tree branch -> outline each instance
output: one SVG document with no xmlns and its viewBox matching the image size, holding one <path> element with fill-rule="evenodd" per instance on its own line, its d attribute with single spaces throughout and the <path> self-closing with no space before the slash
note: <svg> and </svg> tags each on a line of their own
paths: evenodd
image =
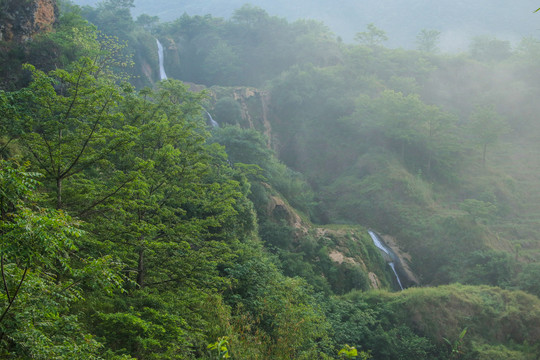
<svg viewBox="0 0 540 360">
<path fill-rule="evenodd" d="M 82 282 L 82 279 L 79 280 L 75 281 L 74 281 L 69 285 L 65 287 L 60 290 L 62 292 L 64 292 L 68 290 L 74 286 Z"/>
<path fill-rule="evenodd" d="M 14 302 L 17 295 L 23 283 L 27 273 L 28 269 L 28 266 L 24 271 L 18 286 L 17 287 L 15 293 L 14 293 L 12 298 L 7 307 L 4 311 L 0 317 L 0 323 L 1 323 L 11 307 Z"/>
<path fill-rule="evenodd" d="M 102 203 L 119 192 L 124 186 L 135 179 L 135 177 L 134 177 L 127 180 L 121 184 L 111 193 L 99 200 L 95 202 L 85 209 L 78 214 L 79 217 L 81 217 L 94 207 Z"/>
<path fill-rule="evenodd" d="M 8 146 L 15 138 L 16 137 L 10 137 L 10 138 L 6 144 L 0 148 L 0 153 L 4 152 L 4 151 Z"/>
<path fill-rule="evenodd" d="M 78 97 L 79 90 L 80 86 L 80 83 L 84 70 L 85 69 L 81 68 L 75 85 L 75 92 L 73 95 L 73 99 L 70 104 L 67 111 L 66 112 L 64 117 L 64 121 L 66 121 L 70 115 L 71 111 L 73 108 Z"/>
<path fill-rule="evenodd" d="M 41 168 L 47 172 L 50 176 L 54 177 L 55 175 L 48 169 L 37 155 L 30 145 L 23 139 L 25 138 L 21 138 L 21 140 L 24 146 L 31 152 L 33 156 L 39 164 Z"/>
<path fill-rule="evenodd" d="M 67 177 L 69 173 L 70 170 L 78 163 L 88 144 L 92 138 L 95 131 L 99 123 L 101 122 L 102 116 L 109 103 L 111 99 L 110 98 L 105 101 L 105 102 L 98 115 L 96 120 L 93 125 L 91 130 L 79 152 L 76 157 L 72 162 L 70 166 L 61 174 L 59 175 L 63 178 Z"/>
<path fill-rule="evenodd" d="M 8 302 L 11 302 L 11 298 L 9 292 L 9 291 L 5 277 L 4 264 L 4 257 L 3 254 L 0 258 L 1 269 L 2 277 L 4 288 L 5 289 L 8 300 Z"/>
</svg>

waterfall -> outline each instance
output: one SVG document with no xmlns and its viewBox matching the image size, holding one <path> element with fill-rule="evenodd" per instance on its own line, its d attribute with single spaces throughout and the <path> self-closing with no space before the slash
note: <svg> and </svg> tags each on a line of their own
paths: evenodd
<svg viewBox="0 0 540 360">
<path fill-rule="evenodd" d="M 376 247 L 390 256 L 390 252 L 389 251 L 382 243 L 377 235 L 373 231 L 369 230 L 368 232 L 370 235 Z"/>
<path fill-rule="evenodd" d="M 401 290 L 403 290 L 403 287 L 401 281 L 397 272 L 395 268 L 395 264 L 394 261 L 397 257 L 396 256 L 392 251 L 392 250 L 385 246 L 376 233 L 370 230 L 368 232 L 374 243 L 376 247 L 386 254 L 388 256 L 385 256 L 385 260 L 387 260 L 388 264 L 391 268 L 394 274 L 398 284 L 399 285 Z"/>
<path fill-rule="evenodd" d="M 158 48 L 158 56 L 159 66 L 160 76 L 160 80 L 165 80 L 168 78 L 167 77 L 164 66 L 164 52 L 163 47 L 159 40 L 157 38 L 156 40 Z"/>
<path fill-rule="evenodd" d="M 395 275 L 397 281 L 399 285 L 401 290 L 403 290 L 403 287 L 399 277 L 396 271 L 394 262 L 390 262 L 389 265 L 392 269 Z"/>
<path fill-rule="evenodd" d="M 219 128 L 219 125 L 212 117 L 211 115 L 207 110 L 206 113 L 210 122 L 211 126 L 215 128 Z"/>
</svg>

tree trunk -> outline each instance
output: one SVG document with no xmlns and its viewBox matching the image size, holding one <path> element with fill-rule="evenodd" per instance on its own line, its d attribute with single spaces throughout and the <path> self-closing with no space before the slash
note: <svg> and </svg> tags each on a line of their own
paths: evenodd
<svg viewBox="0 0 540 360">
<path fill-rule="evenodd" d="M 57 181 L 57 199 L 56 208 L 57 210 L 61 209 L 62 203 L 61 192 L 62 194 L 62 180 L 61 178 L 57 178 L 56 183 Z"/>
<path fill-rule="evenodd" d="M 144 284 L 144 249 L 142 246 L 139 251 L 138 267 L 137 272 L 137 283 L 139 286 L 139 288 L 143 288 Z"/>
</svg>

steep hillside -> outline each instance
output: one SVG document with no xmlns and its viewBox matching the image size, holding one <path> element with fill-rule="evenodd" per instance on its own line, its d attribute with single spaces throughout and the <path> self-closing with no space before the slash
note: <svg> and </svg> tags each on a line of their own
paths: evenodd
<svg viewBox="0 0 540 360">
<path fill-rule="evenodd" d="M 373 289 L 400 290 L 400 285 L 387 261 L 394 261 L 399 275 L 401 286 L 407 287 L 420 285 L 409 264 L 410 256 L 402 251 L 393 239 L 385 237 L 386 242 L 391 244 L 392 249 L 396 255 L 395 259 L 385 259 L 382 252 L 374 246 L 373 240 L 368 234 L 368 230 L 360 226 L 316 226 L 297 212 L 276 193 L 268 198 L 267 210 L 266 214 L 260 212 L 259 217 L 266 220 L 262 225 L 262 238 L 269 249 L 278 250 L 278 254 L 282 257 L 285 273 L 291 276 L 301 276 L 309 279 L 313 276 L 321 276 L 326 281 L 333 292 L 339 294 L 343 294 L 355 289 L 364 290 Z M 312 267 L 312 274 L 298 272 L 298 266 Z M 269 234 L 269 230 L 280 233 L 281 237 L 277 238 L 275 233 Z M 296 264 L 291 263 L 295 256 L 299 256 Z M 280 227 L 290 232 L 279 232 Z M 283 235 L 288 233 L 289 237 Z"/>
<path fill-rule="evenodd" d="M 454 55 L 436 53 L 437 35 L 419 51 L 383 47 L 384 34 L 372 25 L 355 46 L 335 38 L 325 25 L 314 21 L 288 21 L 251 6 L 241 7 L 232 19 L 185 15 L 170 24 L 149 16 L 132 19 L 131 0 L 107 0 L 96 8 L 81 8 L 62 1 L 61 14 L 51 28 L 24 41 L 0 40 L 0 103 L 0 358 L 138 360 L 142 359 L 183 360 L 225 358 L 263 360 L 335 359 L 347 355 L 380 360 L 533 359 L 539 358 L 540 274 L 539 152 L 540 41 L 526 38 L 514 49 L 508 41 L 487 37 L 475 39 L 468 53 Z M 42 0 L 24 1 L 26 11 L 35 11 Z M 455 2 L 455 10 L 481 6 Z M 413 2 L 431 10 L 438 4 Z M 391 3 L 410 10 L 410 2 Z M 380 20 L 392 12 L 378 9 Z M 166 50 L 158 53 L 158 40 Z"/>
<path fill-rule="evenodd" d="M 408 289 L 400 293 L 371 292 L 367 293 L 351 293 L 344 297 L 352 304 L 347 315 L 352 319 L 360 312 L 372 311 L 380 315 L 378 319 L 364 319 L 359 323 L 344 317 L 343 327 L 337 331 L 350 342 L 363 344 L 375 341 L 388 345 L 372 352 L 375 359 L 473 359 L 477 360 L 536 359 L 538 349 L 528 348 L 527 344 L 538 343 L 539 331 L 535 324 L 540 314 L 540 303 L 538 298 L 521 292 L 512 292 L 485 286 L 476 287 L 457 285 L 449 285 L 436 288 Z M 370 330 L 354 332 L 355 327 Z"/>
</svg>

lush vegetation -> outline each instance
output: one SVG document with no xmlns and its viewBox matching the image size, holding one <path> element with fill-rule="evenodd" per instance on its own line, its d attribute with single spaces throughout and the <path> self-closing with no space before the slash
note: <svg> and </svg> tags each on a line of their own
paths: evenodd
<svg viewBox="0 0 540 360">
<path fill-rule="evenodd" d="M 356 36 L 357 44 L 344 44 L 321 23 L 310 21 L 287 22 L 249 4 L 237 10 L 231 19 L 185 15 L 168 24 L 145 14 L 134 21 L 130 14 L 132 0 L 109 0 L 92 9 L 61 2 L 61 16 L 54 30 L 25 43 L 0 42 L 0 186 L 0 353 L 3 358 L 54 359 L 337 359 L 534 359 L 538 357 L 540 302 L 539 274 L 538 179 L 537 71 L 540 42 L 525 38 L 515 50 L 507 42 L 491 38 L 475 38 L 468 54 L 437 55 L 437 31 L 424 31 L 417 52 L 383 48 L 386 33 L 372 24 Z M 367 233 L 368 226 L 393 236 L 404 254 L 400 259 L 417 274 L 421 287 L 396 292 L 395 277 Z M 168 80 L 158 82 L 156 36 L 165 44 Z M 207 127 L 207 111 L 222 125 L 218 128 Z"/>
<path fill-rule="evenodd" d="M 539 6 L 536 0 L 524 0 L 511 6 L 494 5 L 488 0 L 477 0 L 473 3 L 447 0 L 435 2 L 427 0 L 394 0 L 388 3 L 378 2 L 360 2 L 353 0 L 342 0 L 338 7 L 332 0 L 297 0 L 293 2 L 282 0 L 254 0 L 249 3 L 265 9 L 270 13 L 292 20 L 307 18 L 313 18 L 322 21 L 346 41 L 352 41 L 357 33 L 369 23 L 374 23 L 388 33 L 388 44 L 392 47 L 414 48 L 417 35 L 424 29 L 434 29 L 442 34 L 442 47 L 446 49 L 465 49 L 470 36 L 486 34 L 501 34 L 510 40 L 524 36 L 536 34 L 537 18 L 533 12 Z M 200 15 L 211 14 L 219 17 L 230 18 L 235 11 L 247 2 L 242 0 L 230 0 L 226 2 L 218 0 L 206 0 L 202 2 L 195 2 L 187 0 L 135 0 L 132 12 L 137 16 L 144 13 L 159 17 L 163 21 L 175 21 L 181 14 Z M 73 0 L 78 5 L 97 5 L 101 0 Z"/>
</svg>

